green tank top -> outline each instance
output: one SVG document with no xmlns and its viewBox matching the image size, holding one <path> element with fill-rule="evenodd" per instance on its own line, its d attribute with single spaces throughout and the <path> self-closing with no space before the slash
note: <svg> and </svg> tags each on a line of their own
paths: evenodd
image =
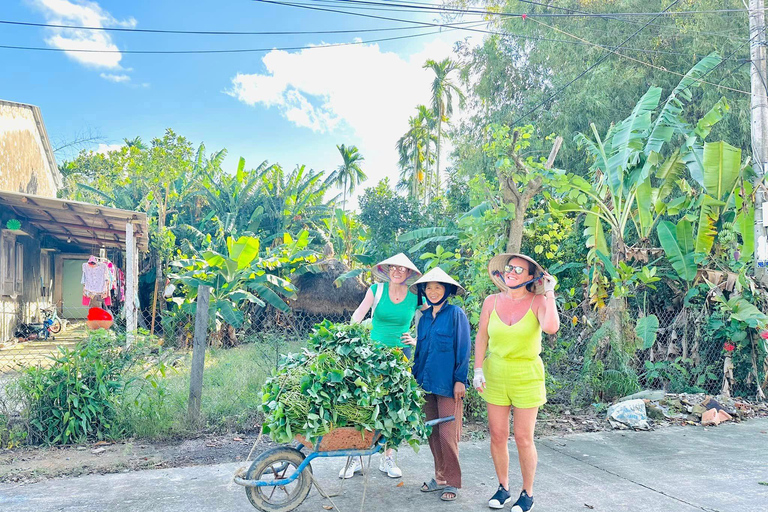
<svg viewBox="0 0 768 512">
<path fill-rule="evenodd" d="M 494 355 L 506 359 L 519 359 L 532 360 L 537 358 L 541 351 L 541 327 L 536 316 L 530 307 L 523 317 L 518 321 L 510 326 L 503 322 L 496 311 L 496 302 L 488 322 L 489 352 Z"/>
<path fill-rule="evenodd" d="M 410 329 L 413 318 L 417 309 L 417 296 L 409 291 L 402 302 L 394 305 L 389 296 L 389 282 L 373 284 L 371 288 L 375 297 L 378 286 L 384 286 L 383 292 L 372 319 L 371 339 L 391 347 L 402 347 L 406 346 L 401 342 L 401 336 Z"/>
</svg>

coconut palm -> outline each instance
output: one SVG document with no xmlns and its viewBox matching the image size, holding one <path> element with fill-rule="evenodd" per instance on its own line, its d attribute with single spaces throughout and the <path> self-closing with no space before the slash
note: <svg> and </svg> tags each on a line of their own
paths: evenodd
<svg viewBox="0 0 768 512">
<path fill-rule="evenodd" d="M 428 189 L 431 159 L 430 151 L 432 146 L 436 141 L 433 131 L 435 120 L 431 110 L 421 104 L 417 107 L 418 115 L 409 119 L 409 129 L 398 141 L 396 146 L 399 156 L 399 162 L 401 183 L 409 190 L 409 197 L 416 198 L 423 192 L 425 201 L 427 200 L 427 193 Z"/>
<path fill-rule="evenodd" d="M 356 146 L 348 146 L 341 144 L 336 146 L 343 159 L 343 163 L 333 172 L 329 178 L 331 182 L 341 187 L 343 194 L 343 203 L 345 209 L 346 207 L 346 194 L 354 192 L 356 186 L 368 177 L 361 168 L 360 165 L 364 158 Z"/>
<path fill-rule="evenodd" d="M 448 122 L 449 118 L 453 113 L 453 106 L 455 98 L 459 100 L 459 105 L 463 107 L 465 96 L 458 86 L 449 75 L 458 68 L 457 64 L 448 58 L 438 62 L 431 59 L 427 60 L 423 67 L 426 69 L 431 69 L 435 74 L 432 84 L 432 109 L 437 121 L 437 154 L 435 178 L 435 194 L 439 194 L 440 190 L 440 160 L 442 129 L 442 122 Z"/>
</svg>

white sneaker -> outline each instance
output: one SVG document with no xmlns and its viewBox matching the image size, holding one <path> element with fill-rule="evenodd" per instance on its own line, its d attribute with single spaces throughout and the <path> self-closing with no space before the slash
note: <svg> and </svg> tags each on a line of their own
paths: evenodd
<svg viewBox="0 0 768 512">
<path fill-rule="evenodd" d="M 401 469 L 397 466 L 393 457 L 389 456 L 382 456 L 380 460 L 379 470 L 387 474 L 391 478 L 398 478 L 402 477 L 402 473 Z"/>
<path fill-rule="evenodd" d="M 359 457 L 352 457 L 348 462 L 346 466 L 339 471 L 339 479 L 349 479 L 353 477 L 357 472 L 363 473 L 363 468 L 362 463 Z"/>
</svg>

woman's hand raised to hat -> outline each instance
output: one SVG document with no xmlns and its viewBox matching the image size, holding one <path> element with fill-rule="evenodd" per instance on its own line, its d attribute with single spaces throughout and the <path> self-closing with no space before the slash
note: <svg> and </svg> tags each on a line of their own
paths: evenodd
<svg viewBox="0 0 768 512">
<path fill-rule="evenodd" d="M 554 292 L 557 283 L 557 279 L 549 273 L 545 273 L 542 278 L 545 293 L 550 291 Z"/>
</svg>

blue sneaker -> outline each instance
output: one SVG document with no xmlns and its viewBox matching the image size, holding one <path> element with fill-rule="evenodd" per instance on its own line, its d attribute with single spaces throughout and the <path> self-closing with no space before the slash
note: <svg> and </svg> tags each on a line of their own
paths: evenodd
<svg viewBox="0 0 768 512">
<path fill-rule="evenodd" d="M 513 505 L 511 511 L 514 512 L 527 512 L 533 509 L 534 503 L 533 497 L 528 495 L 527 491 L 523 490 L 520 495 L 517 501 Z"/>
<path fill-rule="evenodd" d="M 511 501 L 511 493 L 500 484 L 497 491 L 489 501 L 488 506 L 493 509 L 501 509 L 505 505 Z"/>
</svg>

